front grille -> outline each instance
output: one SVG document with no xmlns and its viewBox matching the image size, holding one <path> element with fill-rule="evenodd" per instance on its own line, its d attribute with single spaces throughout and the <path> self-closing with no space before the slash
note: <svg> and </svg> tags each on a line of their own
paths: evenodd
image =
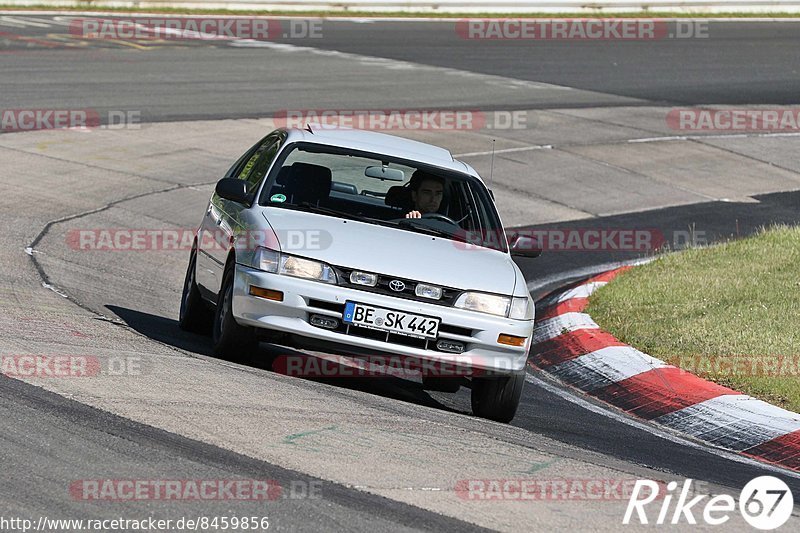
<svg viewBox="0 0 800 533">
<path fill-rule="evenodd" d="M 452 306 L 458 296 L 462 291 L 458 289 L 447 287 L 442 287 L 442 298 L 438 300 L 417 297 L 414 290 L 418 284 L 423 282 L 392 276 L 378 274 L 378 280 L 375 287 L 353 284 L 349 283 L 350 275 L 355 269 L 339 267 L 334 267 L 336 271 L 340 281 L 338 285 L 358 290 L 386 295 L 399 298 L 439 305 Z M 401 281 L 405 286 L 404 290 L 400 291 L 396 291 L 389 288 L 389 284 L 394 280 Z"/>
<path fill-rule="evenodd" d="M 343 314 L 344 312 L 345 304 L 330 302 L 314 299 L 309 299 L 308 303 L 309 307 L 331 311 L 337 312 Z"/>
<path fill-rule="evenodd" d="M 441 332 L 468 337 L 472 337 L 474 333 L 472 329 L 441 323 L 440 322 L 439 330 L 440 334 Z"/>
</svg>

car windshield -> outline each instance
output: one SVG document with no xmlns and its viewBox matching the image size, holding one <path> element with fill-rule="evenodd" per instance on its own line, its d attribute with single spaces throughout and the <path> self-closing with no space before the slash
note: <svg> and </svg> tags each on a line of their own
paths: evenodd
<svg viewBox="0 0 800 533">
<path fill-rule="evenodd" d="M 485 186 L 477 179 L 466 174 L 429 167 L 381 155 L 356 152 L 306 143 L 298 143 L 288 148 L 272 170 L 258 202 L 265 206 L 313 211 L 322 214 L 350 218 L 373 224 L 392 226 L 403 230 L 427 234 L 503 251 L 507 250 L 506 239 L 493 202 Z M 411 213 L 420 216 L 406 217 Z"/>
</svg>

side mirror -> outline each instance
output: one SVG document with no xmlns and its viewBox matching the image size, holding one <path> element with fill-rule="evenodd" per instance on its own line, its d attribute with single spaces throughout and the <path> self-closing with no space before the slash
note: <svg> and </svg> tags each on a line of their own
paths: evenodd
<svg viewBox="0 0 800 533">
<path fill-rule="evenodd" d="M 508 240 L 510 248 L 510 252 L 512 256 L 535 258 L 541 256 L 542 250 L 540 243 L 532 237 L 522 234 L 513 234 L 508 236 Z"/>
<path fill-rule="evenodd" d="M 248 193 L 247 195 L 246 183 L 242 180 L 229 178 L 222 179 L 216 184 L 215 191 L 217 195 L 228 200 L 243 204 L 248 204 L 250 200 Z"/>
</svg>

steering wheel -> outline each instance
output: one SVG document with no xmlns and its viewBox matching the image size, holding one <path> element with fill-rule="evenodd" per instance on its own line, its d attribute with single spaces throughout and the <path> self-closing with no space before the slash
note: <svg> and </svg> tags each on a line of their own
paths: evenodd
<svg viewBox="0 0 800 533">
<path fill-rule="evenodd" d="M 426 219 L 438 220 L 441 221 L 446 222 L 455 226 L 459 225 L 452 219 L 445 215 L 438 213 L 428 213 L 422 214 L 421 218 Z"/>
</svg>

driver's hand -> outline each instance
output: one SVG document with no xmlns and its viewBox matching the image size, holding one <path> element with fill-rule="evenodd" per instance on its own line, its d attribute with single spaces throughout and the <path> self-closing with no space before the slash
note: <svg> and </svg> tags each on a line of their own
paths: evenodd
<svg viewBox="0 0 800 533">
<path fill-rule="evenodd" d="M 417 211 L 411 211 L 405 215 L 405 218 L 421 218 L 422 215 L 421 212 Z"/>
</svg>

